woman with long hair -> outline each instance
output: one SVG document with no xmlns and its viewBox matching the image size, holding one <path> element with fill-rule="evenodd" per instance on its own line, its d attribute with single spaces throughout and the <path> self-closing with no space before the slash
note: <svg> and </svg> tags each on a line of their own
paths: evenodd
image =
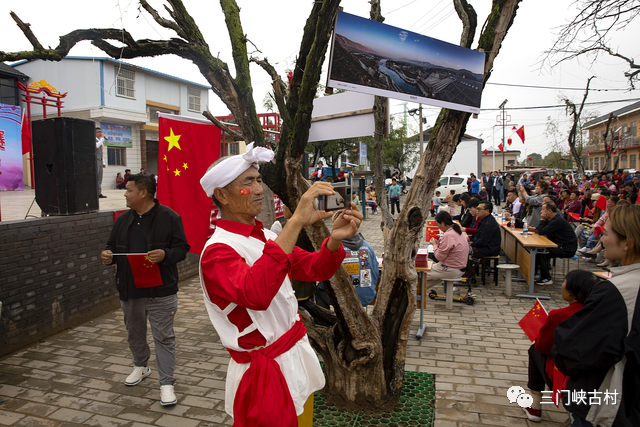
<svg viewBox="0 0 640 427">
<path fill-rule="evenodd" d="M 640 426 L 640 394 L 637 389 L 640 382 L 640 310 L 636 312 L 640 287 L 640 206 L 625 204 L 613 207 L 605 224 L 603 239 L 605 258 L 619 262 L 621 266 L 610 268 L 612 277 L 595 285 L 581 310 L 559 325 L 554 333 L 555 343 L 551 354 L 558 369 L 569 378 L 566 389 L 574 396 L 582 392 L 590 392 L 592 396 L 601 397 L 600 404 L 595 399 L 570 399 L 564 402 L 565 407 L 571 414 L 571 427 L 612 426 Z M 615 392 L 615 402 L 611 401 Z"/>
<path fill-rule="evenodd" d="M 439 285 L 443 280 L 461 277 L 463 268 L 467 266 L 469 251 L 469 245 L 467 239 L 462 233 L 460 226 L 454 222 L 450 214 L 443 210 L 438 213 L 435 218 L 436 223 L 439 229 L 442 233 L 439 240 L 431 239 L 430 243 L 434 248 L 434 255 L 438 262 L 432 266 L 431 270 L 427 275 L 427 288 Z"/>
</svg>

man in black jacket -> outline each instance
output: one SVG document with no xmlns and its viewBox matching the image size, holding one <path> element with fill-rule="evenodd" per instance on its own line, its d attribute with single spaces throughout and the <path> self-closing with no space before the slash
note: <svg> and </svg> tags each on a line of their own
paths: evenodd
<svg viewBox="0 0 640 427">
<path fill-rule="evenodd" d="M 548 248 L 548 254 L 538 254 L 536 258 L 536 264 L 540 271 L 540 280 L 535 284 L 544 285 L 553 284 L 549 270 L 549 258 L 569 258 L 573 256 L 577 250 L 577 240 L 573 228 L 563 217 L 559 212 L 556 205 L 552 202 L 547 202 L 542 205 L 540 222 L 535 230 L 537 234 L 546 236 L 550 240 L 559 246 L 556 248 Z"/>
<path fill-rule="evenodd" d="M 476 259 L 491 256 L 496 256 L 500 254 L 501 238 L 500 229 L 496 219 L 492 216 L 493 206 L 491 202 L 482 200 L 477 208 L 479 223 L 471 245 L 472 252 L 471 257 Z M 468 270 L 471 283 L 475 283 L 476 272 L 474 263 L 470 263 Z"/>
<path fill-rule="evenodd" d="M 154 198 L 156 187 L 155 181 L 148 176 L 140 174 L 129 175 L 125 193 L 126 202 L 130 210 L 118 218 L 107 242 L 107 249 L 101 253 L 101 261 L 107 265 L 116 265 L 116 284 L 120 297 L 125 323 L 128 333 L 128 343 L 133 356 L 134 370 L 125 381 L 125 385 L 133 386 L 139 383 L 151 373 L 147 363 L 150 357 L 150 349 L 147 342 L 147 317 L 148 317 L 155 343 L 156 361 L 161 389 L 161 405 L 174 405 L 177 401 L 174 390 L 175 348 L 175 335 L 173 327 L 174 316 L 177 309 L 178 276 L 177 263 L 185 258 L 189 248 L 180 216 L 168 207 L 159 204 Z M 154 287 L 136 287 L 133 274 L 126 254 L 141 253 L 147 254 L 148 261 L 158 265 L 161 281 Z"/>
</svg>

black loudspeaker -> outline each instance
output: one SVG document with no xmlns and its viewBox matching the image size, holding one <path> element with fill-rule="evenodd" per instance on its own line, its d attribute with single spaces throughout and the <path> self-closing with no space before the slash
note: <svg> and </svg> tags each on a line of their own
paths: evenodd
<svg viewBox="0 0 640 427">
<path fill-rule="evenodd" d="M 99 210 L 97 188 L 95 131 L 95 125 L 94 121 L 65 117 L 57 117 L 32 122 L 32 129 L 36 202 L 44 213 L 52 215 L 65 215 L 91 212 Z"/>
</svg>

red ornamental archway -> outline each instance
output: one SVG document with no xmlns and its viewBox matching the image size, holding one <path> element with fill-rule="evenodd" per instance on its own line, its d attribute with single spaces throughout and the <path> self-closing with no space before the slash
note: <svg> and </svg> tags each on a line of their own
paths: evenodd
<svg viewBox="0 0 640 427">
<path fill-rule="evenodd" d="M 15 82 L 22 93 L 22 101 L 25 102 L 27 111 L 26 118 L 29 129 L 31 135 L 31 104 L 37 105 L 41 105 L 43 109 L 43 117 L 47 119 L 47 107 L 57 108 L 57 116 L 61 117 L 61 110 L 64 106 L 63 99 L 67 96 L 68 92 L 61 93 L 43 79 L 37 82 L 33 82 L 26 86 L 19 82 Z M 29 151 L 30 172 L 32 189 L 35 189 L 34 173 L 33 166 L 33 150 L 32 142 L 30 142 Z"/>
</svg>

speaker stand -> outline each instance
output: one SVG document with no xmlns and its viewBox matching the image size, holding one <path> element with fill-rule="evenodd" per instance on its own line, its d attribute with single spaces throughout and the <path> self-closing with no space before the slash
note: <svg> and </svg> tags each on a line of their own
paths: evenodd
<svg viewBox="0 0 640 427">
<path fill-rule="evenodd" d="M 29 215 L 29 213 L 32 207 L 36 200 L 35 196 L 26 214 L 24 219 L 27 219 L 29 217 L 34 218 L 38 218 L 37 216 L 33 215 Z M 44 216 L 43 214 L 42 216 Z"/>
</svg>

